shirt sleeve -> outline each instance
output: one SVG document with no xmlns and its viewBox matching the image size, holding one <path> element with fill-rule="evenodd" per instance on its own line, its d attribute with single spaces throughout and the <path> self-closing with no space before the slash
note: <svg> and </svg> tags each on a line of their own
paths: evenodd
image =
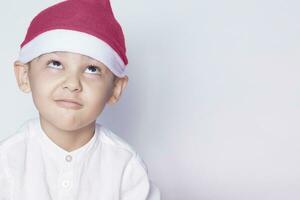
<svg viewBox="0 0 300 200">
<path fill-rule="evenodd" d="M 146 166 L 140 157 L 136 154 L 131 159 L 128 163 L 124 171 L 122 182 L 121 191 L 121 200 L 160 200 L 160 194 L 158 188 L 153 185 L 149 179 Z"/>
<path fill-rule="evenodd" d="M 12 193 L 11 188 L 11 181 L 8 174 L 8 170 L 6 164 L 6 162 L 2 153 L 1 148 L 0 150 L 0 189 L 0 200 L 11 200 L 11 195 Z"/>
<path fill-rule="evenodd" d="M 149 192 L 147 200 L 159 200 L 161 199 L 160 192 L 156 185 L 154 185 L 151 181 L 150 183 L 150 192 Z"/>
</svg>

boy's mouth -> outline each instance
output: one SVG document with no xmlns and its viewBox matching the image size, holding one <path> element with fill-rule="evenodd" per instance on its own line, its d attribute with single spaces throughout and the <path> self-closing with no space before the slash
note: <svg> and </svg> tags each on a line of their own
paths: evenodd
<svg viewBox="0 0 300 200">
<path fill-rule="evenodd" d="M 55 100 L 56 104 L 61 107 L 70 109 L 74 109 L 76 110 L 81 109 L 83 105 L 79 102 L 75 100 L 71 99 L 58 99 L 60 100 Z"/>
</svg>

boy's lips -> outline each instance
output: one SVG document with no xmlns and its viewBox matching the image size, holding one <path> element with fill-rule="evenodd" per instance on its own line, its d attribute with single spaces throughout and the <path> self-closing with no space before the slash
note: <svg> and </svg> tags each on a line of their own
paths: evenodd
<svg viewBox="0 0 300 200">
<path fill-rule="evenodd" d="M 78 101 L 73 99 L 56 99 L 55 101 L 58 106 L 65 108 L 74 109 L 78 109 L 82 108 L 83 105 Z"/>
</svg>

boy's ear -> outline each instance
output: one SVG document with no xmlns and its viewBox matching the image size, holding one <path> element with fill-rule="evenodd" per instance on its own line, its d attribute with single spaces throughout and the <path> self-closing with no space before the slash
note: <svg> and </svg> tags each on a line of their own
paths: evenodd
<svg viewBox="0 0 300 200">
<path fill-rule="evenodd" d="M 25 64 L 19 61 L 15 61 L 14 64 L 14 70 L 16 79 L 19 87 L 21 91 L 22 91 L 26 93 L 32 92 L 31 91 L 29 80 L 28 73 L 29 69 L 29 65 L 27 64 Z"/>
<path fill-rule="evenodd" d="M 116 78 L 114 82 L 114 84 L 112 94 L 107 103 L 110 105 L 111 105 L 117 102 L 120 98 L 122 93 L 127 85 L 128 81 L 128 76 L 125 76 L 121 78 L 117 77 Z"/>
</svg>

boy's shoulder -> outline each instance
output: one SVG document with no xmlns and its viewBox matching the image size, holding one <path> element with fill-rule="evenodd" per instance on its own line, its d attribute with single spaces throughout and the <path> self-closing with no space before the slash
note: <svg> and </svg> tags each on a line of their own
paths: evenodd
<svg viewBox="0 0 300 200">
<path fill-rule="evenodd" d="M 136 152 L 131 145 L 122 138 L 116 134 L 110 129 L 100 124 L 96 124 L 97 127 L 100 132 L 101 142 L 104 144 L 112 146 L 114 148 L 121 150 L 126 151 L 131 154 L 135 155 L 136 153 Z"/>
<path fill-rule="evenodd" d="M 101 139 L 101 143 L 106 145 L 112 147 L 117 154 L 121 152 L 125 152 L 128 156 L 130 158 L 131 164 L 137 166 L 141 169 L 147 173 L 148 170 L 146 165 L 144 161 L 140 156 L 134 149 L 132 146 L 119 136 L 113 132 L 108 128 L 101 125 L 102 124 L 97 124 L 97 128 L 100 130 L 101 134 L 100 133 Z"/>
<path fill-rule="evenodd" d="M 21 148 L 22 145 L 20 144 L 24 143 L 24 140 L 26 140 L 27 133 L 29 128 L 28 124 L 33 121 L 33 119 L 29 119 L 31 120 L 28 120 L 21 125 L 15 133 L 7 137 L 0 141 L 0 152 L 2 152 L 10 149 L 11 148 L 15 148 L 13 147 L 19 148 L 17 147 Z"/>
</svg>

